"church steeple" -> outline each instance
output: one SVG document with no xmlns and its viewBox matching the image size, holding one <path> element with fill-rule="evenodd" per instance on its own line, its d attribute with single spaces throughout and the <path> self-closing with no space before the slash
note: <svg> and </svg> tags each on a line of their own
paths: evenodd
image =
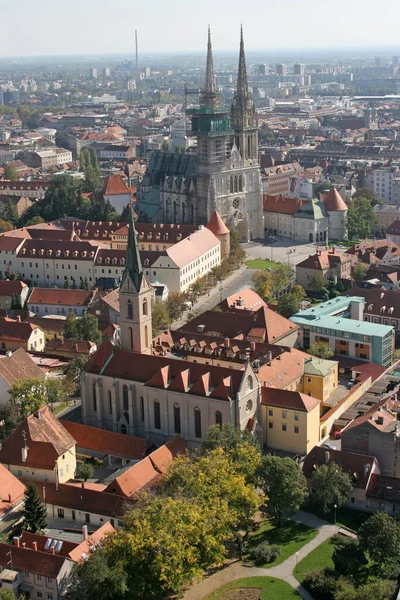
<svg viewBox="0 0 400 600">
<path fill-rule="evenodd" d="M 147 354 L 151 354 L 152 316 L 151 306 L 153 291 L 143 272 L 136 234 L 132 208 L 130 208 L 127 252 L 126 257 L 126 264 L 121 283 L 119 296 L 120 304 L 120 316 L 121 346 L 123 350 Z"/>
<path fill-rule="evenodd" d="M 128 274 L 139 293 L 141 287 L 143 276 L 143 271 L 138 246 L 134 222 L 133 210 L 130 206 L 129 213 L 128 242 L 127 246 L 126 265 L 122 280 L 122 283 Z"/>
<path fill-rule="evenodd" d="M 214 108 L 217 102 L 216 81 L 213 62 L 211 35 L 210 26 L 208 26 L 208 37 L 207 52 L 206 73 L 204 90 L 202 92 L 202 103 L 204 107 L 209 108 Z"/>
<path fill-rule="evenodd" d="M 240 43 L 239 64 L 238 68 L 237 91 L 237 96 L 240 101 L 245 104 L 247 100 L 249 92 L 248 91 L 248 85 L 246 63 L 244 48 L 243 32 L 243 28 L 241 25 L 240 39 Z"/>
</svg>

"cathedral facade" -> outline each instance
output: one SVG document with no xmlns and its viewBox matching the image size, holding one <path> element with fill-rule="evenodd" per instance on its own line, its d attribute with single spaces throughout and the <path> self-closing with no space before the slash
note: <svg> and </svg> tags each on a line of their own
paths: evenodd
<svg viewBox="0 0 400 600">
<path fill-rule="evenodd" d="M 201 95 L 200 107 L 190 110 L 192 121 L 192 132 L 197 138 L 197 155 L 183 154 L 158 151 L 153 152 L 147 171 L 138 190 L 137 209 L 154 222 L 175 223 L 206 224 L 216 209 L 226 224 L 239 230 L 243 240 L 262 238 L 262 198 L 258 157 L 258 130 L 254 105 L 249 93 L 242 30 L 241 34 L 237 85 L 231 107 L 223 106 L 217 93 L 210 34 L 209 30 L 205 86 Z"/>
</svg>

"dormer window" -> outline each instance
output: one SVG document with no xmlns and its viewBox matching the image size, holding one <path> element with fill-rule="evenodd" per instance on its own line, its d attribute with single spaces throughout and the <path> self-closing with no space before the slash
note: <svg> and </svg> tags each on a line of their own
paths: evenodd
<svg viewBox="0 0 400 600">
<path fill-rule="evenodd" d="M 56 256 L 59 257 L 61 256 L 61 250 L 57 250 L 56 252 Z"/>
</svg>

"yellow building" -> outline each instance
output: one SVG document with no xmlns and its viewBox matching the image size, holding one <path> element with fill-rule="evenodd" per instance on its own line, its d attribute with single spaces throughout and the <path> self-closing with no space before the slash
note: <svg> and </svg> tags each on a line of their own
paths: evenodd
<svg viewBox="0 0 400 600">
<path fill-rule="evenodd" d="M 328 400 L 331 395 L 338 387 L 338 362 L 334 361 L 326 360 L 314 357 L 311 357 L 304 362 L 303 390 L 301 390 L 303 393 L 323 401 L 324 402 Z"/>
<path fill-rule="evenodd" d="M 74 478 L 76 467 L 75 440 L 62 425 L 59 420 L 54 417 L 47 405 L 25 418 L 8 437 L 3 440 L 0 451 L 0 462 L 10 470 L 16 477 L 20 478 L 59 483 L 63 483 Z"/>
<path fill-rule="evenodd" d="M 262 425 L 264 433 L 264 443 L 267 448 L 293 454 L 307 454 L 313 447 L 319 443 L 320 400 L 298 392 L 266 387 L 262 387 Z"/>
</svg>

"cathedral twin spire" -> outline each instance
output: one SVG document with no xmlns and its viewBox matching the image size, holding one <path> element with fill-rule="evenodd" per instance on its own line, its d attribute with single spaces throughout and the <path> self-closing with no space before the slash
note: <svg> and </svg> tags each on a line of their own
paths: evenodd
<svg viewBox="0 0 400 600">
<path fill-rule="evenodd" d="M 143 271 L 137 240 L 137 235 L 135 229 L 133 208 L 130 205 L 129 210 L 128 241 L 126 259 L 126 267 L 123 274 L 123 282 L 127 275 L 130 277 L 138 293 L 141 288 L 143 276 Z"/>
</svg>

